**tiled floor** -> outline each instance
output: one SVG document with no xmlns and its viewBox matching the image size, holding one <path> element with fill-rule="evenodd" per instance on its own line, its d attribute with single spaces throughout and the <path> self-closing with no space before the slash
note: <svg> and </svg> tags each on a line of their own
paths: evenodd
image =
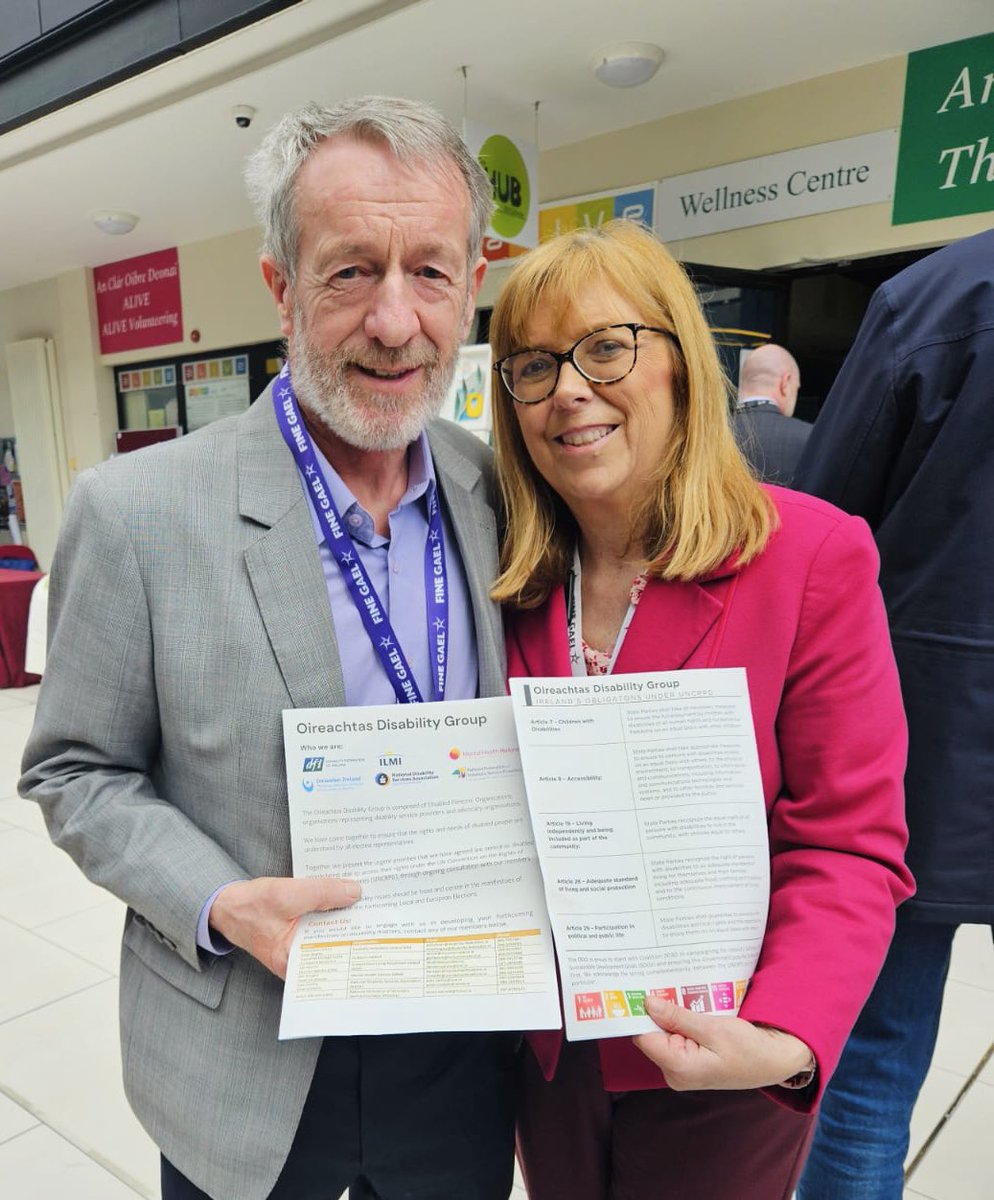
<svg viewBox="0 0 994 1200">
<path fill-rule="evenodd" d="M 33 716 L 36 688 L 0 691 L 0 1060 L 0 1195 L 6 1200 L 129 1200 L 158 1197 L 156 1150 L 129 1110 L 122 1093 L 116 1019 L 118 940 L 123 913 L 120 903 L 85 881 L 68 858 L 49 844 L 38 809 L 15 796 L 20 756 Z M 994 950 L 987 927 L 963 927 L 957 935 L 935 1060 L 915 1113 L 906 1200 L 990 1200 L 994 1192 Z M 525 1197 L 516 1185 L 515 1200 Z"/>
</svg>

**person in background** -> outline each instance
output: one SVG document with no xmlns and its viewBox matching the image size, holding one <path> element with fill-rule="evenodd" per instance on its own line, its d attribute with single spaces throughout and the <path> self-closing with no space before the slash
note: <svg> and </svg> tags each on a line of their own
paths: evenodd
<svg viewBox="0 0 994 1200">
<path fill-rule="evenodd" d="M 660 1200 L 687 1194 L 769 1200 L 790 1197 L 813 1129 L 813 1113 L 892 938 L 895 906 L 910 894 L 901 785 L 906 731 L 877 579 L 877 556 L 865 524 L 818 500 L 755 482 L 737 449 L 727 420 L 728 392 L 709 331 L 686 273 L 647 230 L 623 220 L 562 236 L 530 252 L 512 272 L 495 305 L 490 331 L 496 361 L 495 444 L 506 526 L 494 596 L 505 605 L 510 676 L 561 676 L 728 667 L 746 669 L 769 824 L 771 891 L 768 924 L 757 967 L 737 1017 L 703 1015 L 650 997 L 646 1008 L 661 1031 L 638 1037 L 566 1044 L 560 1032 L 531 1033 L 519 1063 L 518 1149 L 531 1200 L 605 1200 L 624 1196 Z"/>
<path fill-rule="evenodd" d="M 954 932 L 962 922 L 994 926 L 994 422 L 991 407 L 994 372 L 994 230 L 949 246 L 911 266 L 879 288 L 817 422 L 799 469 L 798 486 L 865 518 L 875 536 L 881 559 L 881 586 L 886 603 L 909 727 L 909 758 L 905 782 L 910 840 L 907 859 L 919 885 L 914 899 L 901 909 L 891 950 L 825 1097 L 810 1161 L 797 1194 L 804 1200 L 901 1200 L 911 1114 L 933 1056 Z"/>
<path fill-rule="evenodd" d="M 740 447 L 758 477 L 767 482 L 791 486 L 799 459 L 812 427 L 793 416 L 800 386 L 800 372 L 797 362 L 787 350 L 773 342 L 759 346 L 747 354 L 740 368 L 738 394 L 733 416 L 734 432 Z"/>
<path fill-rule="evenodd" d="M 368 96 L 326 110 L 312 105 L 277 123 L 250 162 L 248 178 L 264 232 L 262 271 L 287 339 L 289 366 L 248 411 L 166 445 L 106 463 L 81 475 L 68 508 L 52 572 L 51 647 L 20 789 L 42 806 L 54 842 L 128 905 L 120 981 L 124 1077 L 131 1105 L 161 1150 L 163 1200 L 308 1200 L 341 1195 L 386 1200 L 505 1200 L 513 1185 L 513 1123 L 509 1070 L 516 1038 L 486 1033 L 277 1040 L 288 946 L 299 915 L 355 903 L 359 882 L 293 877 L 281 717 L 281 709 L 503 694 L 504 658 L 500 613 L 487 595 L 497 567 L 490 453 L 477 439 L 433 417 L 446 394 L 486 265 L 479 248 L 492 206 L 491 183 L 452 127 L 427 105 Z M 429 541 L 443 545 L 448 655 L 429 632 L 425 556 Z M 368 633 L 361 617 L 371 588 L 388 623 Z M 401 648 L 415 687 L 381 648 L 385 631 Z M 316 479 L 332 506 L 313 505 Z"/>
</svg>

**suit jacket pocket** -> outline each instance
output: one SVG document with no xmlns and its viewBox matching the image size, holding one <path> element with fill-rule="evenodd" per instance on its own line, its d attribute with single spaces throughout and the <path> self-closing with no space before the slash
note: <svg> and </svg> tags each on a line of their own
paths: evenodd
<svg viewBox="0 0 994 1200">
<path fill-rule="evenodd" d="M 146 922 L 132 912 L 129 918 L 123 938 L 123 945 L 138 957 L 145 966 L 168 983 L 208 1008 L 215 1009 L 219 1006 L 232 964 L 231 955 L 216 957 L 205 963 L 201 971 L 195 970 L 161 939 Z"/>
</svg>

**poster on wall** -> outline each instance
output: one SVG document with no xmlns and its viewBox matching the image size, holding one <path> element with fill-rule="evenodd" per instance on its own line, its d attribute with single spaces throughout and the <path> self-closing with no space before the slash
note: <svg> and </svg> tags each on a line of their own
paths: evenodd
<svg viewBox="0 0 994 1200">
<path fill-rule="evenodd" d="M 893 209 L 894 225 L 994 210 L 994 33 L 989 34 L 912 53 L 908 57 L 904 102 Z"/>
<path fill-rule="evenodd" d="M 491 347 L 487 344 L 460 346 L 453 382 L 439 415 L 460 425 L 486 442 L 490 442 L 492 426 L 491 373 Z"/>
<path fill-rule="evenodd" d="M 655 183 L 647 183 L 618 191 L 595 193 L 559 200 L 540 206 L 538 212 L 538 239 L 540 243 L 560 234 L 576 228 L 595 228 L 612 219 L 631 219 L 652 229 L 655 217 Z M 526 250 L 499 239 L 485 239 L 483 252 L 489 261 L 498 261 L 523 254 Z"/>
<path fill-rule="evenodd" d="M 650 183 L 619 191 L 593 194 L 543 205 L 539 214 L 539 241 L 546 241 L 560 234 L 578 228 L 595 228 L 612 219 L 628 219 L 651 228 L 654 220 L 656 184 Z"/>
<path fill-rule="evenodd" d="M 183 381 L 185 390 L 187 429 L 191 432 L 221 418 L 242 413 L 250 406 L 251 400 L 247 355 L 241 354 L 183 363 Z"/>
<path fill-rule="evenodd" d="M 116 371 L 118 390 L 123 402 L 124 429 L 131 431 L 168 428 L 179 424 L 176 366 L 171 363 L 158 363 L 140 367 L 128 367 Z"/>
<path fill-rule="evenodd" d="M 11 540 L 16 543 L 20 542 L 20 522 L 23 518 L 23 512 L 19 520 L 18 509 L 23 506 L 23 500 L 19 485 L 19 478 L 16 457 L 16 438 L 3 436 L 0 440 L 0 531 L 9 532 Z"/>
<path fill-rule="evenodd" d="M 95 267 L 93 273 L 101 355 L 156 346 L 182 341 L 183 333 L 178 253 L 176 247 Z"/>
</svg>

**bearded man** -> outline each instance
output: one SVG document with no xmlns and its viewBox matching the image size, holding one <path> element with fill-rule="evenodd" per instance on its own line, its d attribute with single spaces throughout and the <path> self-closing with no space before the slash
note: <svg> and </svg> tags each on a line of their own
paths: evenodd
<svg viewBox="0 0 994 1200">
<path fill-rule="evenodd" d="M 434 110 L 408 101 L 370 97 L 284 117 L 250 160 L 247 179 L 265 234 L 261 266 L 287 340 L 288 366 L 248 411 L 169 444 L 103 464 L 80 477 L 70 502 L 52 572 L 51 646 L 20 790 L 41 804 L 54 842 L 128 905 L 121 970 L 121 1022 L 125 1085 L 133 1109 L 162 1151 L 163 1200 L 335 1200 L 346 1187 L 353 1198 L 505 1198 L 513 1180 L 508 1034 L 436 1034 L 277 1041 L 282 987 L 291 935 L 300 914 L 353 904 L 362 881 L 293 878 L 280 710 L 504 694 L 503 647 L 499 614 L 487 595 L 497 562 L 489 450 L 454 426 L 435 422 L 486 266 L 479 249 L 493 199 L 490 183 L 453 129 Z M 440 542 L 447 600 L 446 636 L 438 643 L 425 568 L 426 551 Z M 373 590 L 409 670 L 401 671 L 363 621 L 365 587 Z"/>
</svg>

